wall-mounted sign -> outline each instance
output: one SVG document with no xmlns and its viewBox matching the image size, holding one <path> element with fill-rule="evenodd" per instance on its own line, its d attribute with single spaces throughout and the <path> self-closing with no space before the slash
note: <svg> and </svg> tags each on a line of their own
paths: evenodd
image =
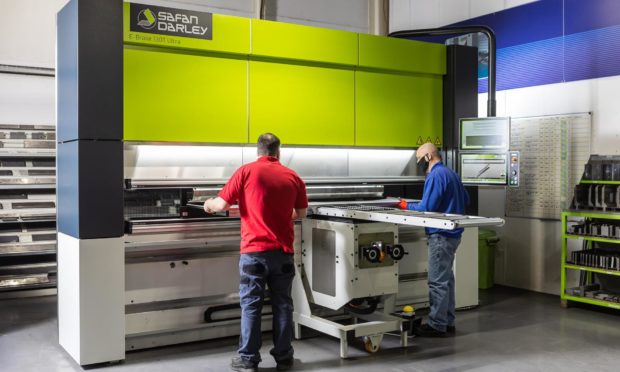
<svg viewBox="0 0 620 372">
<path fill-rule="evenodd" d="M 210 40 L 212 39 L 212 14 L 210 13 L 139 4 L 130 3 L 130 31 L 135 32 L 147 33 Z"/>
</svg>

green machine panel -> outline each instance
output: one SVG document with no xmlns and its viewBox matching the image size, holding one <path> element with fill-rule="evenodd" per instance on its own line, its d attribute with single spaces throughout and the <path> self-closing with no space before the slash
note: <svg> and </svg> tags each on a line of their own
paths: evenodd
<svg viewBox="0 0 620 372">
<path fill-rule="evenodd" d="M 196 38 L 163 35 L 145 32 L 134 32 L 130 31 L 130 3 L 124 3 L 124 43 L 129 44 L 160 47 L 198 50 L 215 52 L 220 53 L 228 53 L 248 55 L 250 52 L 250 19 L 246 18 L 214 14 L 212 20 L 212 40 L 207 40 Z"/>
<path fill-rule="evenodd" d="M 362 71 L 356 71 L 356 138 L 355 145 L 360 146 L 416 147 L 428 141 L 438 144 L 442 143 L 442 76 L 421 74 L 409 75 Z"/>
<path fill-rule="evenodd" d="M 243 59 L 219 58 L 158 51 L 144 50 L 126 47 L 124 53 L 124 140 L 129 141 L 204 142 L 233 143 L 246 143 L 248 139 L 247 132 L 247 82 L 248 61 Z"/>
<path fill-rule="evenodd" d="M 445 45 L 393 38 L 364 34 L 359 34 L 359 66 L 362 67 L 419 73 L 436 74 L 444 75 L 446 72 L 446 49 Z"/>
<path fill-rule="evenodd" d="M 358 61 L 358 33 L 277 22 L 261 20 L 252 20 L 252 56 L 268 57 L 311 61 L 315 62 L 341 64 L 355 66 Z"/>
<path fill-rule="evenodd" d="M 250 143 L 264 132 L 272 132 L 279 136 L 284 144 L 323 145 L 354 145 L 354 71 L 350 70 L 257 61 L 250 61 Z"/>
</svg>

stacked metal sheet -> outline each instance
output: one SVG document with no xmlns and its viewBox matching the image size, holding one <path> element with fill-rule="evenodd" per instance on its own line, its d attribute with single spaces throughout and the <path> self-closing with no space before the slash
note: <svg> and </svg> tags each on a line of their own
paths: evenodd
<svg viewBox="0 0 620 372">
<path fill-rule="evenodd" d="M 0 292 L 20 289 L 53 287 L 56 283 L 56 200 L 55 191 L 56 175 L 55 164 L 56 142 L 55 126 L 49 125 L 28 125 L 0 124 Z"/>
</svg>

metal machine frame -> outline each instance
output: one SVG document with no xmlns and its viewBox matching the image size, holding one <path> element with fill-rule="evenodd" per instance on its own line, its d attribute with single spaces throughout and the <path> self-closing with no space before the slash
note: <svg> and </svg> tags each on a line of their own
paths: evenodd
<svg viewBox="0 0 620 372">
<path fill-rule="evenodd" d="M 363 266 L 361 260 L 361 234 L 391 232 L 393 237 L 392 244 L 398 244 L 398 224 L 421 227 L 432 227 L 450 230 L 465 227 L 492 226 L 503 225 L 503 219 L 450 214 L 407 211 L 389 207 L 366 205 L 334 205 L 311 208 L 313 215 L 302 223 L 302 248 L 295 251 L 295 262 L 298 274 L 293 282 L 295 338 L 300 338 L 302 325 L 340 339 L 340 358 L 348 358 L 348 336 L 350 332 L 356 337 L 363 337 L 366 350 L 373 353 L 378 350 L 384 334 L 388 332 L 400 332 L 401 347 L 407 347 L 407 322 L 402 318 L 393 315 L 398 291 L 398 264 L 396 260 L 388 263 Z M 315 309 L 317 305 L 339 311 L 350 300 L 378 295 L 382 296 L 383 304 L 382 310 L 363 315 L 352 313 L 353 323 L 344 325 L 319 315 Z M 315 231 L 329 231 L 332 235 L 331 242 L 321 238 L 315 243 Z M 315 282 L 313 267 L 316 262 L 320 264 L 322 278 Z M 320 252 L 324 258 L 315 261 L 312 256 Z M 333 284 L 333 288 L 322 285 L 326 281 Z M 314 219 L 322 217 L 333 218 L 329 220 Z"/>
</svg>

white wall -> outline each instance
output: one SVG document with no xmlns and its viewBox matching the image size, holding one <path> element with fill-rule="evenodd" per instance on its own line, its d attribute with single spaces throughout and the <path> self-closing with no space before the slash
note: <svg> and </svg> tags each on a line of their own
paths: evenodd
<svg viewBox="0 0 620 372">
<path fill-rule="evenodd" d="M 368 11 L 369 7 L 368 0 L 340 0 L 336 1 L 328 0 L 281 0 L 277 1 L 267 0 L 267 18 L 278 21 L 359 32 L 368 32 Z M 222 14 L 250 17 L 255 17 L 258 0 L 141 0 L 140 3 L 199 10 Z"/>
<path fill-rule="evenodd" d="M 620 89 L 620 76 L 501 91 L 497 96 L 497 116 L 533 116 L 582 112 L 592 112 L 592 152 L 600 154 L 620 154 L 620 107 L 617 103 L 617 93 Z M 514 218 L 506 218 L 506 225 L 499 229 L 500 241 L 496 258 L 496 281 L 501 284 L 554 294 L 559 294 L 560 280 L 561 227 L 559 221 L 546 221 L 534 219 Z M 501 188 L 485 188 L 480 190 L 480 215 L 499 216 L 504 215 L 505 190 Z M 479 97 L 479 111 L 484 117 L 487 95 L 482 93 Z"/>
<path fill-rule="evenodd" d="M 69 0 L 0 0 L 0 64 L 15 65 L 21 65 L 53 68 L 55 64 L 55 36 L 56 12 Z"/>
<path fill-rule="evenodd" d="M 53 77 L 33 76 L 28 76 L 13 74 L 6 74 L 0 73 L 0 124 L 45 124 L 49 125 L 55 123 L 55 86 Z"/>
<path fill-rule="evenodd" d="M 36 67 L 55 68 L 55 45 L 56 13 L 68 0 L 0 0 L 0 65 L 11 65 Z M 33 76 L 0 73 L 0 123 L 21 124 L 55 124 L 55 90 L 53 77 Z"/>
<path fill-rule="evenodd" d="M 451 24 L 461 21 L 532 2 L 536 0 L 390 0 L 390 32 L 411 29 L 415 29 L 434 28 Z"/>
<path fill-rule="evenodd" d="M 617 93 L 620 89 L 620 76 L 501 91 L 497 92 L 497 115 L 518 117 L 587 112 L 592 112 L 592 152 L 602 154 L 620 154 L 620 107 L 617 103 Z M 506 225 L 498 230 L 500 241 L 496 256 L 496 283 L 559 295 L 560 276 L 561 227 L 559 221 L 518 218 L 506 218 Z M 438 27 L 531 2 L 527 0 L 392 0 L 390 10 L 390 31 Z M 480 188 L 479 201 L 479 214 L 486 216 L 505 216 L 505 189 L 496 187 Z M 479 116 L 485 116 L 487 95 L 482 93 L 479 97 Z"/>
</svg>

